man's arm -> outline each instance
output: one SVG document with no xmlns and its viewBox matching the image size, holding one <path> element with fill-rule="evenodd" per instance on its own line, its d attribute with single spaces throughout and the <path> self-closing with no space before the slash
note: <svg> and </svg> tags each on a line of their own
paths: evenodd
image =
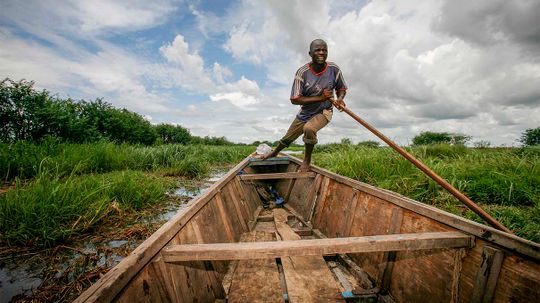
<svg viewBox="0 0 540 303">
<path fill-rule="evenodd" d="M 337 98 L 336 100 L 332 100 L 334 105 L 338 110 L 342 111 L 344 107 L 346 107 L 344 100 L 343 100 L 346 94 L 346 90 L 344 89 L 337 91 Z"/>
<path fill-rule="evenodd" d="M 318 96 L 300 96 L 291 100 L 291 103 L 297 105 L 304 105 L 312 103 L 321 102 L 331 99 L 333 96 L 332 91 L 328 89 L 324 89 L 322 94 Z"/>
</svg>

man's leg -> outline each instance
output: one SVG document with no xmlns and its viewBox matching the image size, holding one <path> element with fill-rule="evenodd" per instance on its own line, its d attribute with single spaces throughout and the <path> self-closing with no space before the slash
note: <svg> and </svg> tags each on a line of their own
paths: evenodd
<svg viewBox="0 0 540 303">
<path fill-rule="evenodd" d="M 287 147 L 299 137 L 303 132 L 303 128 L 305 123 L 295 118 L 291 124 L 287 132 L 283 138 L 279 142 L 278 146 L 271 152 L 266 154 L 261 157 L 264 160 L 268 159 L 268 158 L 277 156 L 280 151 Z"/>
<path fill-rule="evenodd" d="M 304 133 L 304 138 L 305 148 L 304 159 L 298 171 L 309 171 L 311 160 L 312 153 L 315 145 L 318 142 L 317 137 L 317 132 L 329 123 L 328 118 L 322 113 L 321 113 L 314 116 L 305 124 L 303 129 Z"/>
</svg>

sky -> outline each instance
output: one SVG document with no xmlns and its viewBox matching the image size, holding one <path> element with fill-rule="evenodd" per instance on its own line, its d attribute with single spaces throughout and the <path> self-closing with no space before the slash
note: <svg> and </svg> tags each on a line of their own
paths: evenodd
<svg viewBox="0 0 540 303">
<path fill-rule="evenodd" d="M 274 141 L 282 137 L 300 108 L 289 101 L 294 74 L 299 67 L 311 60 L 308 54 L 310 42 L 318 37 L 326 40 L 329 48 L 328 60 L 339 65 L 349 87 L 345 101 L 350 109 L 399 144 L 407 145 L 422 131 L 462 133 L 473 137 L 472 142 L 487 141 L 493 146 L 517 146 L 519 137 L 527 129 L 540 127 L 540 0 L 458 0 L 334 1 L 312 0 L 227 1 L 223 0 L 203 1 L 160 0 L 151 1 L 0 0 L 0 78 L 33 80 L 37 89 L 45 89 L 62 98 L 89 100 L 100 98 L 115 106 L 137 112 L 154 124 L 165 123 L 182 125 L 198 136 L 224 136 L 233 142 Z M 332 122 L 318 134 L 320 143 L 338 142 L 344 137 L 356 142 L 379 139 L 345 114 L 335 111 Z"/>
</svg>

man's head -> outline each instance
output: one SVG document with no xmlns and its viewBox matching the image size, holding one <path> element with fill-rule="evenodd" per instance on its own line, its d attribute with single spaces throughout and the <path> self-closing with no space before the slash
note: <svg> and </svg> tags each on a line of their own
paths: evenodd
<svg viewBox="0 0 540 303">
<path fill-rule="evenodd" d="M 309 54 L 312 58 L 312 62 L 318 64 L 324 64 L 326 61 L 327 55 L 328 53 L 327 44 L 324 40 L 320 39 L 316 39 L 311 42 L 310 47 Z"/>
</svg>

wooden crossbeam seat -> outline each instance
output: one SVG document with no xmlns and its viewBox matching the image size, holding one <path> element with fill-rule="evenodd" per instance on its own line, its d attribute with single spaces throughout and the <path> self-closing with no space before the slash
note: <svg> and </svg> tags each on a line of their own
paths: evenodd
<svg viewBox="0 0 540 303">
<path fill-rule="evenodd" d="M 263 242 L 231 243 L 195 244 L 181 245 L 173 245 L 165 248 L 162 254 L 165 262 L 212 260 L 240 260 L 274 258 L 290 256 L 330 255 L 341 254 L 392 251 L 402 251 L 470 247 L 474 246 L 474 237 L 458 232 L 430 232 L 426 233 L 395 234 L 358 237 L 333 238 L 306 240 L 294 240 Z"/>
<path fill-rule="evenodd" d="M 288 172 L 286 173 L 273 173 L 251 174 L 245 174 L 239 175 L 239 178 L 244 181 L 251 180 L 261 180 L 284 179 L 291 179 L 308 178 L 312 178 L 316 177 L 314 172 Z"/>
</svg>

